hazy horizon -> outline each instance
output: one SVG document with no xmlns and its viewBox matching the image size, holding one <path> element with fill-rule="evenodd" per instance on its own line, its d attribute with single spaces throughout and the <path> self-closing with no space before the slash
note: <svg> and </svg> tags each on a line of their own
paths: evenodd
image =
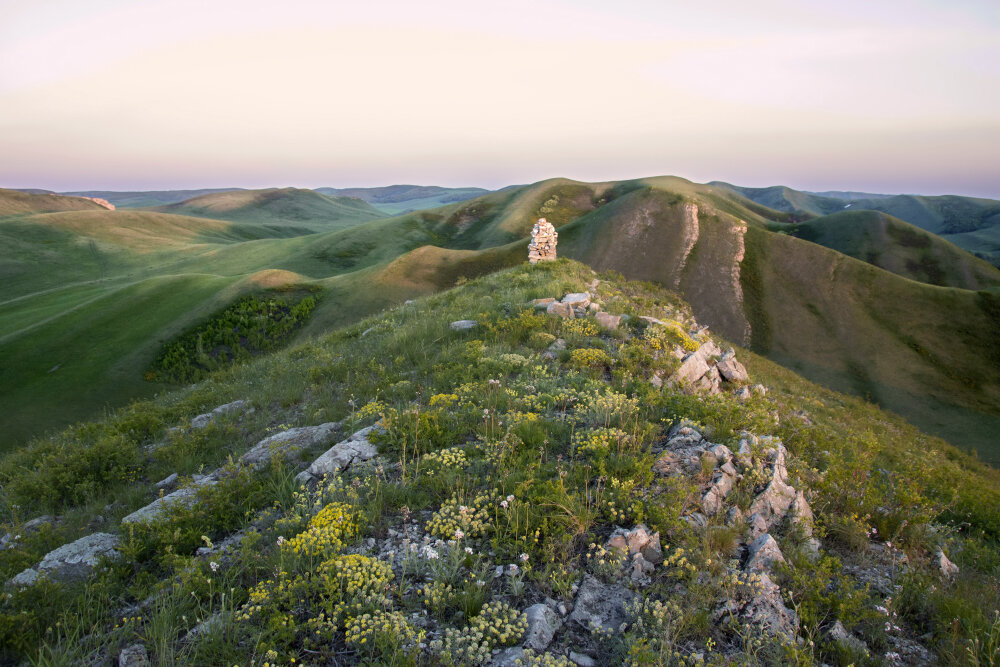
<svg viewBox="0 0 1000 667">
<path fill-rule="evenodd" d="M 728 0 L 680 8 L 643 0 L 606 5 L 588 0 L 518 0 L 486 8 L 453 1 L 348 3 L 288 2 L 279 10 L 261 1 L 92 2 L 0 0 L 0 186 L 61 191 L 198 189 L 216 187 L 362 187 L 406 183 L 494 189 L 558 176 L 591 182 L 666 175 L 756 187 L 783 185 L 803 190 L 1000 196 L 1000 4 L 986 0 L 967 0 L 943 6 L 929 1 L 828 3 L 767 0 L 752 6 Z"/>
</svg>

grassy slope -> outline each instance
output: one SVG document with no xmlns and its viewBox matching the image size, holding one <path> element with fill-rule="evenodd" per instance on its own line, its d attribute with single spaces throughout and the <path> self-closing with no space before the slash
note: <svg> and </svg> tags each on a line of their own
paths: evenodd
<svg viewBox="0 0 1000 667">
<path fill-rule="evenodd" d="M 345 228 L 386 216 L 381 212 L 362 200 L 345 197 L 333 197 L 310 190 L 293 188 L 233 191 L 202 195 L 189 200 L 156 208 L 161 212 L 236 222 L 304 227 L 313 231 L 328 231 Z"/>
<path fill-rule="evenodd" d="M 78 197 L 69 197 L 51 194 L 33 194 L 0 188 L 0 217 L 33 214 L 43 212 L 107 210 L 95 203 Z"/>
<path fill-rule="evenodd" d="M 201 195 L 238 190 L 242 188 L 213 188 L 210 189 L 150 191 L 104 191 L 100 190 L 68 192 L 62 194 L 101 198 L 107 200 L 118 208 L 130 208 L 153 207 L 181 202 Z"/>
<path fill-rule="evenodd" d="M 1000 265 L 1000 201 L 987 199 L 946 195 L 942 196 L 898 195 L 848 200 L 802 192 L 779 186 L 768 188 L 749 188 L 720 183 L 718 185 L 771 208 L 789 213 L 800 219 L 850 210 L 870 210 L 885 213 L 943 237 L 956 245 L 989 261 L 995 265 Z"/>
<path fill-rule="evenodd" d="M 117 532 L 117 519 L 157 497 L 152 483 L 174 470 L 186 474 L 217 465 L 280 428 L 351 418 L 358 406 L 379 399 L 391 433 L 378 444 L 385 464 L 348 471 L 335 497 L 358 505 L 365 518 L 356 542 L 384 539 L 404 511 L 423 524 L 458 488 L 470 497 L 481 490 L 514 495 L 520 512 L 514 529 L 491 515 L 487 537 L 465 541 L 486 559 L 487 591 L 521 609 L 547 596 L 572 601 L 570 586 L 588 573 L 614 578 L 586 557 L 588 543 L 603 543 L 613 526 L 643 521 L 659 532 L 667 556 L 683 548 L 695 572 L 664 564 L 641 594 L 677 604 L 676 632 L 620 633 L 599 647 L 610 663 L 621 662 L 621 650 L 663 640 L 686 654 L 704 649 L 709 636 L 717 647 L 707 655 L 723 664 L 857 664 L 857 657 L 839 653 L 824 635 L 828 625 L 838 618 L 880 655 L 890 649 L 877 608 L 889 594 L 903 632 L 934 648 L 944 664 L 975 664 L 966 649 L 974 638 L 985 638 L 1000 594 L 998 575 L 1000 473 L 870 404 L 817 386 L 764 358 L 738 351 L 755 380 L 768 384 L 768 396 L 739 403 L 731 395 L 708 399 L 652 390 L 645 377 L 653 357 L 627 358 L 620 346 L 628 334 L 583 336 L 555 317 L 532 315 L 530 299 L 583 289 L 593 276 L 587 267 L 566 261 L 534 267 L 521 266 L 335 331 L 311 342 L 231 369 L 195 386 L 160 396 L 0 460 L 1 521 L 10 522 L 45 511 L 64 516 L 58 525 L 0 554 L 0 579 L 34 563 L 49 549 L 95 529 Z M 288 540 L 319 507 L 297 502 L 289 468 L 275 466 L 252 475 L 226 479 L 196 509 L 180 508 L 154 528 L 123 535 L 128 544 L 122 562 L 81 587 L 43 587 L 0 600 L 5 637 L 19 640 L 1 649 L 76 664 L 105 661 L 142 636 L 155 662 L 175 664 L 246 664 L 260 643 L 301 660 L 317 656 L 298 649 L 313 625 L 267 626 L 258 618 L 223 618 L 214 633 L 184 638 L 190 629 L 224 602 L 241 608 L 251 588 L 280 571 L 315 567 L 276 549 L 277 535 Z M 743 427 L 782 438 L 790 450 L 790 483 L 809 490 L 827 557 L 817 562 L 803 556 L 791 531 L 774 532 L 792 568 L 777 575 L 786 603 L 799 605 L 802 643 L 783 654 L 764 636 L 747 649 L 744 623 L 717 626 L 708 619 L 732 591 L 722 586 L 727 560 L 738 556 L 735 536 L 718 520 L 702 531 L 679 518 L 699 508 L 700 496 L 682 482 L 654 480 L 649 470 L 667 428 L 682 417 L 698 422 L 714 441 L 736 448 Z M 592 457 L 568 446 L 572 435 L 591 427 L 579 403 L 532 408 L 538 421 L 493 432 L 482 417 L 484 406 L 506 425 L 543 394 L 569 389 L 570 384 L 622 398 L 639 395 L 640 418 L 620 423 L 636 440 L 626 456 Z M 535 331 L 565 334 L 571 347 L 601 347 L 617 359 L 608 372 L 573 369 L 566 357 L 547 363 L 525 343 Z M 660 315 L 678 299 L 664 290 L 604 277 L 599 296 L 620 312 Z M 237 398 L 251 401 L 257 412 L 196 432 L 176 432 L 166 447 L 149 454 L 144 447 L 201 412 Z M 856 573 L 884 571 L 867 530 L 877 528 L 875 547 L 890 539 L 907 557 L 906 568 L 893 559 L 893 587 L 882 595 L 861 585 Z M 422 579 L 399 572 L 384 607 L 423 615 Z M 194 556 L 206 537 L 215 541 L 253 521 L 261 536 L 223 558 Z M 492 580 L 492 567 L 514 561 L 524 551 L 532 566 L 522 593 Z M 447 447 L 461 447 L 471 464 L 429 475 L 430 461 L 416 456 Z M 337 660 L 349 665 L 364 661 L 365 651 L 344 645 L 340 629 L 312 651 L 335 647 Z M 962 568 L 955 581 L 943 581 L 934 571 L 933 552 L 941 546 Z M 475 334 L 451 332 L 447 323 L 472 316 L 484 324 Z M 461 392 L 461 404 L 435 409 L 431 395 Z M 122 620 L 122 608 L 149 597 L 156 603 Z M 382 641 L 367 658 L 374 664 L 389 663 Z M 410 423 L 419 414 L 428 420 L 413 440 Z M 527 365 L 501 362 L 511 352 L 531 360 Z M 748 503 L 753 482 L 733 493 Z M 113 447 L 115 460 L 87 455 Z M 460 626 L 468 619 L 444 615 L 441 622 Z M 617 482 L 601 487 L 595 468 Z M 312 595 L 308 578 L 294 595 Z M 452 582 L 462 596 L 462 566 Z"/>
<path fill-rule="evenodd" d="M 460 277 L 522 262 L 526 235 L 537 217 L 545 216 L 560 228 L 560 253 L 680 290 L 694 307 L 697 315 L 714 329 L 830 385 L 869 396 L 966 446 L 980 449 L 991 461 L 997 457 L 989 431 L 996 420 L 968 410 L 998 413 L 997 381 L 984 370 L 997 363 L 992 334 L 998 324 L 994 301 L 987 295 L 956 289 L 943 289 L 900 278 L 816 245 L 767 231 L 767 227 L 789 218 L 723 189 L 667 177 L 612 184 L 588 184 L 559 179 L 502 191 L 432 211 L 417 212 L 341 230 L 294 238 L 239 241 L 239 225 L 218 228 L 211 243 L 193 243 L 161 254 L 148 253 L 139 269 L 125 251 L 119 251 L 122 280 L 164 275 L 207 274 L 235 280 L 261 270 L 279 269 L 324 286 L 328 291 L 302 336 L 313 335 L 411 297 L 449 286 Z M 42 302 L 21 304 L 46 318 L 70 300 L 68 296 L 38 295 Z M 682 248 L 690 231 L 684 206 L 698 205 L 698 237 L 681 267 Z M 87 246 L 66 237 L 87 273 L 80 281 L 100 278 L 98 262 L 87 263 Z M 11 322 L 31 322 L 30 312 L 7 312 Z M 746 256 L 740 267 L 734 261 L 742 240 Z M 94 297 L 85 284 L 78 288 L 81 301 Z M 744 239 L 739 220 L 751 225 Z M 887 255 L 908 251 L 903 243 Z"/>
<path fill-rule="evenodd" d="M 1000 270 L 960 249 L 940 237 L 889 215 L 873 211 L 850 211 L 833 214 L 790 226 L 780 225 L 775 227 L 792 235 L 821 245 L 910 279 L 934 285 L 979 290 L 1000 285 Z"/>
<path fill-rule="evenodd" d="M 488 190 L 474 187 L 462 188 L 448 188 L 435 186 L 394 185 L 390 186 L 363 188 L 337 188 L 327 187 L 315 188 L 317 192 L 334 196 L 359 198 L 371 204 L 379 210 L 391 215 L 396 215 L 412 211 L 436 208 L 486 195 Z"/>
</svg>

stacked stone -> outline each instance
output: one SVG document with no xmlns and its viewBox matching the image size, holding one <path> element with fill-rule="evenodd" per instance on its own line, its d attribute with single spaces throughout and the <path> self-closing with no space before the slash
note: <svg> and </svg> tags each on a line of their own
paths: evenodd
<svg viewBox="0 0 1000 667">
<path fill-rule="evenodd" d="M 529 246 L 529 262 L 533 264 L 540 261 L 551 261 L 556 259 L 556 247 L 558 235 L 553 225 L 547 222 L 545 218 L 539 218 L 532 231 L 532 240 Z"/>
</svg>

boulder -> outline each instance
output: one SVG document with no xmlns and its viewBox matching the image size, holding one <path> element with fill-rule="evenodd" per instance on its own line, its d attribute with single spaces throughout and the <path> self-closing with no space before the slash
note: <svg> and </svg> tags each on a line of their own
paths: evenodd
<svg viewBox="0 0 1000 667">
<path fill-rule="evenodd" d="M 548 304 L 552 303 L 556 301 L 556 299 L 552 297 L 548 297 L 544 298 L 533 299 L 532 304 L 537 308 L 547 308 Z"/>
<path fill-rule="evenodd" d="M 539 652 L 544 651 L 550 644 L 555 634 L 561 626 L 563 622 L 553 610 L 543 603 L 537 603 L 525 610 L 527 621 L 527 627 L 522 644 L 524 648 Z"/>
<path fill-rule="evenodd" d="M 119 655 L 118 664 L 119 667 L 149 667 L 151 664 L 145 647 L 141 644 L 134 644 L 122 650 Z"/>
<path fill-rule="evenodd" d="M 744 382 L 749 380 L 749 376 L 744 366 L 733 357 L 730 357 L 718 362 L 716 366 L 720 375 L 725 381 L 734 382 L 740 381 Z"/>
<path fill-rule="evenodd" d="M 320 425 L 294 428 L 273 435 L 260 441 L 240 458 L 240 464 L 258 469 L 262 468 L 270 462 L 273 456 L 277 455 L 283 458 L 291 454 L 319 444 L 324 444 L 330 441 L 335 433 L 340 430 L 341 422 L 329 422 Z"/>
<path fill-rule="evenodd" d="M 571 305 L 558 302 L 553 302 L 547 305 L 546 312 L 551 315 L 557 315 L 563 318 L 570 319 L 575 318 L 574 308 Z"/>
<path fill-rule="evenodd" d="M 223 415 L 247 412 L 253 412 L 253 409 L 247 401 L 241 400 L 237 400 L 230 403 L 219 406 L 210 412 L 199 415 L 193 418 L 190 423 L 190 428 L 195 429 L 203 429 Z"/>
<path fill-rule="evenodd" d="M 591 303 L 591 296 L 589 292 L 582 292 L 578 293 L 569 293 L 562 298 L 561 302 L 575 308 L 582 308 L 586 309 Z"/>
<path fill-rule="evenodd" d="M 171 507 L 177 505 L 191 505 L 195 502 L 197 493 L 200 488 L 206 486 L 211 486 L 217 483 L 211 476 L 197 476 L 194 480 L 192 485 L 177 490 L 171 493 L 158 498 L 149 504 L 133 512 L 122 519 L 122 524 L 135 523 L 147 523 L 158 519 Z"/>
<path fill-rule="evenodd" d="M 787 608 L 782 601 L 779 588 L 769 577 L 766 573 L 762 572 L 756 575 L 760 578 L 760 586 L 753 598 L 745 604 L 740 613 L 741 617 L 748 623 L 760 626 L 768 634 L 790 641 L 794 639 L 797 623 L 797 618 L 795 612 Z"/>
<path fill-rule="evenodd" d="M 521 667 L 524 663 L 525 650 L 519 646 L 505 649 L 493 657 L 488 664 L 491 667 Z"/>
<path fill-rule="evenodd" d="M 827 633 L 830 640 L 846 649 L 853 654 L 860 656 L 869 656 L 869 651 L 867 644 L 862 640 L 847 632 L 840 620 L 837 620 Z"/>
<path fill-rule="evenodd" d="M 769 528 L 773 526 L 785 516 L 797 496 L 796 490 L 787 483 L 787 470 L 785 464 L 785 457 L 786 451 L 780 441 L 772 441 L 777 443 L 772 455 L 772 478 L 766 489 L 752 501 L 748 511 L 752 514 L 759 514 L 764 520 Z"/>
<path fill-rule="evenodd" d="M 357 461 L 366 461 L 376 456 L 378 452 L 376 448 L 369 439 L 372 433 L 382 433 L 386 431 L 379 425 L 373 425 L 356 431 L 348 438 L 336 444 L 316 459 L 307 469 L 295 477 L 296 481 L 303 483 L 340 471 Z"/>
<path fill-rule="evenodd" d="M 33 584 L 41 574 L 57 580 L 69 580 L 86 578 L 103 557 L 114 558 L 118 555 L 116 549 L 120 539 L 115 535 L 104 533 L 94 533 L 62 546 L 46 554 L 40 563 L 34 568 L 25 569 L 11 580 L 14 585 L 25 586 Z"/>
<path fill-rule="evenodd" d="M 717 470 L 714 474 L 713 480 L 708 490 L 704 495 L 702 499 L 702 507 L 706 515 L 711 516 L 722 510 L 724 506 L 724 500 L 734 486 L 737 479 L 737 475 L 735 469 L 730 462 L 726 462 L 723 467 Z"/>
<path fill-rule="evenodd" d="M 743 569 L 748 572 L 755 572 L 770 571 L 778 563 L 786 563 L 783 555 L 777 543 L 770 534 L 765 533 L 754 540 L 748 545 L 749 557 Z"/>
<path fill-rule="evenodd" d="M 605 584 L 588 573 L 580 586 L 569 619 L 588 630 L 598 626 L 617 633 L 621 625 L 627 621 L 624 605 L 635 598 L 635 594 L 622 586 Z"/>
<path fill-rule="evenodd" d="M 608 539 L 606 546 L 610 549 L 616 549 L 628 553 L 631 558 L 639 554 L 647 561 L 653 564 L 658 564 L 664 561 L 659 532 L 650 533 L 649 529 L 642 523 L 630 530 L 626 530 L 622 528 L 616 528 Z"/>
<path fill-rule="evenodd" d="M 595 312 L 595 319 L 600 326 L 606 329 L 615 329 L 619 328 L 622 320 L 621 316 L 611 314 L 603 311 Z"/>
<path fill-rule="evenodd" d="M 165 478 L 155 484 L 156 489 L 166 489 L 173 488 L 177 483 L 180 476 L 176 472 L 169 475 Z"/>
<path fill-rule="evenodd" d="M 947 578 L 951 578 L 959 573 L 959 567 L 952 562 L 940 548 L 936 553 L 934 561 L 941 575 Z"/>
<path fill-rule="evenodd" d="M 573 651 L 570 651 L 568 660 L 578 667 L 596 667 L 598 663 L 589 655 Z"/>
<path fill-rule="evenodd" d="M 475 320 L 460 320 L 449 323 L 450 328 L 454 331 L 465 331 L 470 330 L 478 326 L 478 322 Z"/>
</svg>

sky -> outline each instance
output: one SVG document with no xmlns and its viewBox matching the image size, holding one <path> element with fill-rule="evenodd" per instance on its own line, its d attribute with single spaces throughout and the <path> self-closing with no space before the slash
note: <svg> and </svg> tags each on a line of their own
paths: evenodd
<svg viewBox="0 0 1000 667">
<path fill-rule="evenodd" d="M 801 189 L 974 195 L 1000 198 L 1000 3 L 995 0 L 841 0 L 675 1 L 671 0 L 337 1 L 266 0 L 0 0 L 0 187 L 133 190 L 214 187 L 352 187 L 408 183 L 495 188 L 560 176 L 591 182 L 671 174 L 702 182 L 719 179 L 750 187 L 782 184 Z"/>
</svg>

